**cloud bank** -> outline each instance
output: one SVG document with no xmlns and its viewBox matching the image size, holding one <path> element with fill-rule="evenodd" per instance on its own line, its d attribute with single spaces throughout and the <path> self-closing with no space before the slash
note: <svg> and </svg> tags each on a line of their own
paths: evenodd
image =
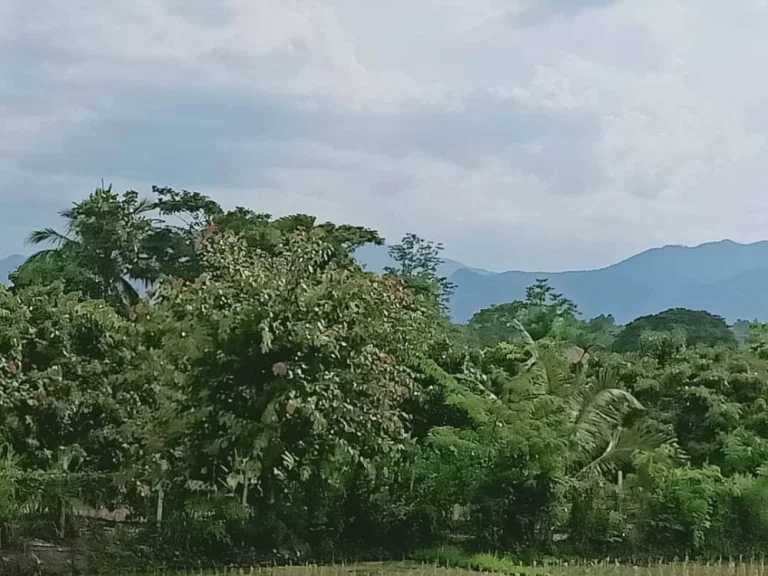
<svg viewBox="0 0 768 576">
<path fill-rule="evenodd" d="M 6 0 L 0 4 L 0 178 L 0 252 L 23 251 L 23 238 L 32 228 L 56 224 L 55 211 L 84 196 L 103 180 L 147 193 L 152 184 L 202 190 L 228 206 L 238 204 L 277 214 L 309 211 L 325 219 L 373 226 L 393 241 L 409 230 L 445 244 L 447 255 L 472 265 L 492 269 L 569 269 L 604 265 L 648 247 L 668 243 L 696 243 L 728 237 L 742 242 L 766 238 L 768 166 L 768 82 L 760 70 L 768 42 L 768 9 L 764 0 L 723 3 L 713 0 L 439 0 L 432 2 L 357 0 L 135 0 Z"/>
</svg>

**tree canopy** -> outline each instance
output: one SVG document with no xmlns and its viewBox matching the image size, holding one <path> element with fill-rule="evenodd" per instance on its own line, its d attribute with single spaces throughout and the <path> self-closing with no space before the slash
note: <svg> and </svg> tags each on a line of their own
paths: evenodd
<svg viewBox="0 0 768 576">
<path fill-rule="evenodd" d="M 0 287 L 0 547 L 22 549 L 29 538 L 105 542 L 91 554 L 106 564 L 137 568 L 232 563 L 326 561 L 341 557 L 395 557 L 460 539 L 467 548 L 504 551 L 522 558 L 746 554 L 767 551 L 768 328 L 756 322 L 743 327 L 740 346 L 721 318 L 704 312 L 676 309 L 638 319 L 621 329 L 610 315 L 582 321 L 575 304 L 540 278 L 520 299 L 479 311 L 465 327 L 451 324 L 444 306 L 453 286 L 438 274 L 442 246 L 410 233 L 390 248 L 395 265 L 380 274 L 365 271 L 351 256 L 358 246 L 385 241 L 375 230 L 323 222 L 302 214 L 276 218 L 244 208 L 226 210 L 202 193 L 155 187 L 149 200 L 102 187 L 63 214 L 63 231 L 43 230 L 29 238 L 46 247 L 16 271 L 11 289 Z M 122 509 L 132 529 L 110 532 L 89 521 L 89 512 Z"/>
<path fill-rule="evenodd" d="M 680 329 L 684 334 L 685 345 L 694 346 L 701 344 L 708 346 L 715 346 L 721 344 L 736 344 L 735 337 L 723 318 L 705 311 L 697 311 L 680 308 L 674 308 L 659 313 L 638 318 L 626 325 L 616 337 L 612 347 L 618 352 L 640 351 L 642 337 L 645 332 L 672 332 Z"/>
</svg>

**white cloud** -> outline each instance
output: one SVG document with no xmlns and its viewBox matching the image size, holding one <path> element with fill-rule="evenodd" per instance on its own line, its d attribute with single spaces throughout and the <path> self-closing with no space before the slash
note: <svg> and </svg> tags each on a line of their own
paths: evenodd
<svg viewBox="0 0 768 576">
<path fill-rule="evenodd" d="M 768 206 L 761 198 L 768 152 L 768 82 L 761 77 L 768 13 L 762 0 L 728 3 L 706 0 L 444 0 L 432 2 L 356 0 L 137 0 L 6 0 L 0 3 L 0 76 L 8 80 L 0 84 L 0 242 L 5 252 L 21 246 L 22 229 L 84 194 L 104 177 L 119 186 L 146 189 L 153 183 L 203 190 L 229 204 L 239 203 L 275 213 L 312 212 L 323 218 L 373 225 L 393 239 L 409 230 L 443 242 L 452 256 L 476 265 L 494 268 L 568 268 L 602 265 L 654 244 L 699 242 L 726 236 L 739 240 L 763 239 Z"/>
</svg>

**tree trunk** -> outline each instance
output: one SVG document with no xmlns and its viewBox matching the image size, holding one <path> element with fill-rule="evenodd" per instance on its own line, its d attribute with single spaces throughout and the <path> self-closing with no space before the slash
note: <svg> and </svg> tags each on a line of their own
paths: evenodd
<svg viewBox="0 0 768 576">
<path fill-rule="evenodd" d="M 156 512 L 156 525 L 158 529 L 162 526 L 163 514 L 164 492 L 162 485 L 158 489 L 157 505 Z"/>
<path fill-rule="evenodd" d="M 248 473 L 247 469 L 243 469 L 243 483 L 244 483 L 242 495 L 242 506 L 245 507 L 247 506 L 248 490 L 249 483 Z"/>
<path fill-rule="evenodd" d="M 59 530 L 59 539 L 63 540 L 65 535 L 66 521 L 66 513 L 65 500 L 62 498 L 60 502 L 60 507 Z"/>
</svg>

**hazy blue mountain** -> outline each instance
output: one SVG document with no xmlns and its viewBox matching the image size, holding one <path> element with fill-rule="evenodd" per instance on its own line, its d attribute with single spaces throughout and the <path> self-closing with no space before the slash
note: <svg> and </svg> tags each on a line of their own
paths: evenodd
<svg viewBox="0 0 768 576">
<path fill-rule="evenodd" d="M 16 254 L 0 259 L 0 284 L 7 284 L 9 275 L 13 272 L 25 261 L 26 257 Z"/>
<path fill-rule="evenodd" d="M 768 241 L 745 245 L 725 240 L 693 247 L 669 246 L 648 250 L 616 264 L 597 270 L 561 272 L 531 272 L 513 271 L 490 275 L 479 275 L 467 269 L 456 270 L 449 277 L 458 287 L 450 305 L 454 321 L 465 322 L 477 311 L 488 306 L 524 297 L 525 287 L 533 283 L 536 278 L 547 277 L 554 288 L 576 302 L 584 317 L 589 318 L 604 313 L 611 313 L 621 324 L 640 316 L 654 313 L 673 307 L 703 309 L 722 316 L 731 322 L 741 318 L 768 320 Z"/>
</svg>

